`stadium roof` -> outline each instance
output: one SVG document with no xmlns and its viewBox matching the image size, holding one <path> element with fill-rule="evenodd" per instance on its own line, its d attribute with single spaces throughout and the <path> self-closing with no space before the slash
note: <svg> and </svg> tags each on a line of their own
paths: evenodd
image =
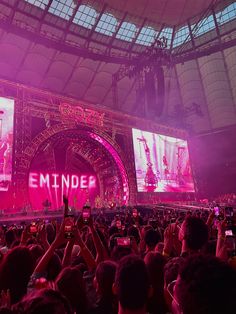
<svg viewBox="0 0 236 314">
<path fill-rule="evenodd" d="M 228 0 L 105 0 L 1 0 L 0 5 L 0 62 L 1 72 L 0 77 L 28 85 L 48 90 L 90 102 L 110 107 L 114 104 L 113 84 L 112 77 L 121 68 L 124 63 L 131 62 L 132 58 L 142 56 L 147 48 L 155 43 L 157 39 L 163 36 L 168 39 L 168 50 L 175 56 L 198 51 L 204 54 L 205 49 L 211 44 L 224 44 L 229 38 L 228 34 L 236 28 L 230 24 L 236 18 L 236 1 Z M 129 112 L 134 105 L 136 94 L 134 80 L 124 76 L 119 83 L 119 101 L 121 109 Z M 225 26 L 222 33 L 216 29 Z"/>
<path fill-rule="evenodd" d="M 105 4 L 113 8 L 119 12 L 127 12 L 128 14 L 145 18 L 150 21 L 153 21 L 160 24 L 165 23 L 166 25 L 173 26 L 180 25 L 184 23 L 190 19 L 203 13 L 212 5 L 223 1 L 218 0 L 165 0 L 126 0 L 102 0 L 97 2 Z M 228 2 L 225 0 L 225 6 Z"/>
</svg>

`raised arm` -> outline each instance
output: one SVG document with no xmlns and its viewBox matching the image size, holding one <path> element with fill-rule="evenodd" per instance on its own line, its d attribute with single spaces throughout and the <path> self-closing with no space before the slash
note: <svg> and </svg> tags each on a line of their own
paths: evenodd
<svg viewBox="0 0 236 314">
<path fill-rule="evenodd" d="M 89 226 L 91 231 L 92 237 L 97 254 L 96 257 L 96 263 L 98 263 L 105 260 L 109 258 L 109 257 L 108 253 L 101 240 L 93 223 L 93 221 L 91 217 L 89 221 Z"/>
<path fill-rule="evenodd" d="M 89 270 L 94 270 L 96 267 L 96 262 L 93 256 L 82 239 L 80 235 L 79 231 L 76 227 L 75 236 L 75 243 L 77 243 L 80 247 L 80 251 L 79 255 L 81 255 L 85 261 L 86 264 Z"/>
<path fill-rule="evenodd" d="M 54 253 L 56 248 L 63 244 L 67 241 L 64 236 L 64 220 L 60 228 L 59 232 L 54 241 L 49 247 L 48 249 L 38 263 L 35 268 L 34 273 L 43 273 L 45 270 L 48 264 Z"/>
</svg>

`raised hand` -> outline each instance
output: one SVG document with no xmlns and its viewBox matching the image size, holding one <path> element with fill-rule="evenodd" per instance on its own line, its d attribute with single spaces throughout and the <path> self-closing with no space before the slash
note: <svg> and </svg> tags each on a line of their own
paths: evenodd
<svg viewBox="0 0 236 314">
<path fill-rule="evenodd" d="M 21 237 L 20 244 L 22 245 L 26 245 L 27 242 L 31 237 L 29 230 L 30 226 L 25 226 L 21 235 Z"/>
<path fill-rule="evenodd" d="M 173 245 L 173 230 L 171 230 L 171 225 L 168 225 L 164 232 L 164 244 L 163 255 L 169 256 L 171 253 Z"/>
<path fill-rule="evenodd" d="M 3 290 L 1 291 L 0 298 L 0 305 L 1 307 L 5 307 L 9 308 L 11 303 L 10 298 L 10 293 L 9 289 L 5 291 Z"/>
<path fill-rule="evenodd" d="M 63 203 L 66 205 L 68 205 L 68 196 L 64 195 L 63 196 Z"/>
<path fill-rule="evenodd" d="M 38 241 L 41 242 L 41 243 L 44 248 L 44 249 L 48 249 L 49 245 L 47 238 L 47 234 L 45 224 L 42 224 L 39 229 L 38 236 Z"/>
</svg>

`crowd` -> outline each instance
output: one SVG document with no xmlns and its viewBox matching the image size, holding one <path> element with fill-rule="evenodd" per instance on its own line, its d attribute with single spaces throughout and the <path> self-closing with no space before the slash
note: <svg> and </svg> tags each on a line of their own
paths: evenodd
<svg viewBox="0 0 236 314">
<path fill-rule="evenodd" d="M 181 314 L 232 314 L 236 312 L 236 273 L 235 250 L 235 223 L 232 209 L 215 209 L 211 211 L 158 211 L 141 213 L 135 208 L 112 215 L 99 214 L 92 216 L 88 207 L 77 220 L 70 211 L 66 197 L 65 199 L 65 215 L 61 222 L 55 221 L 39 221 L 26 225 L 0 226 L 0 313 L 59 314 L 67 313 L 92 314 L 163 314 L 168 313 Z"/>
</svg>

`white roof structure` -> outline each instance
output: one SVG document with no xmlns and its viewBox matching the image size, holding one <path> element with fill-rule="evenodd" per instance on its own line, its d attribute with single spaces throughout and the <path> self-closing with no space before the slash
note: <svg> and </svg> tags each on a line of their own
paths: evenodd
<svg viewBox="0 0 236 314">
<path fill-rule="evenodd" d="M 236 34 L 236 1 L 221 0 L 82 0 L 1 0 L 0 5 L 0 78 L 24 84 L 104 106 L 114 108 L 113 76 L 125 65 L 142 57 L 148 47 L 164 36 L 167 40 L 167 50 L 171 57 L 171 67 L 164 64 L 165 84 L 165 103 L 164 114 L 171 117 L 176 104 L 181 104 L 186 110 L 194 103 L 200 104 L 203 117 L 188 117 L 188 122 L 198 131 L 229 125 L 236 122 L 235 112 L 236 96 L 236 50 L 235 46 Z M 132 112 L 137 100 L 134 79 L 124 75 L 118 84 L 119 110 L 126 112 Z M 211 78 L 206 73 L 213 73 Z"/>
</svg>

